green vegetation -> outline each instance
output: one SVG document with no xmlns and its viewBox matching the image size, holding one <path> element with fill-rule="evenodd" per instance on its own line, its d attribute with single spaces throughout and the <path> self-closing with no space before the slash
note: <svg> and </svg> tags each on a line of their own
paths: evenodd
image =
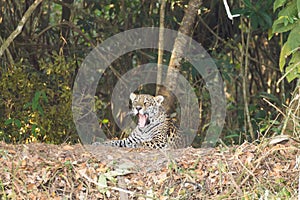
<svg viewBox="0 0 300 200">
<path fill-rule="evenodd" d="M 40 71 L 22 63 L 12 66 L 13 69 L 2 70 L 0 86 L 2 93 L 1 110 L 1 131 L 0 136 L 5 142 L 14 143 L 25 142 L 42 141 L 50 143 L 60 143 L 66 141 L 77 142 L 77 137 L 73 123 L 71 112 L 71 105 L 72 83 L 74 76 L 75 62 L 66 63 L 62 57 L 57 56 L 53 56 L 53 62 L 45 64 L 42 60 L 40 64 Z"/>
<path fill-rule="evenodd" d="M 286 77 L 289 82 L 299 77 L 300 67 L 300 40 L 299 36 L 300 30 L 299 14 L 300 8 L 300 1 L 292 0 L 294 1 L 279 1 L 275 1 L 273 10 L 275 11 L 279 9 L 278 17 L 274 22 L 272 29 L 272 33 L 288 33 L 288 36 L 283 45 L 281 50 L 279 63 L 279 67 L 281 71 L 285 72 L 284 77 Z M 288 64 L 285 69 L 286 59 L 289 58 Z"/>
<path fill-rule="evenodd" d="M 108 0 L 100 1 L 96 0 L 82 1 L 64 0 L 62 1 L 44 1 L 36 8 L 28 19 L 21 32 L 11 43 L 0 59 L 0 139 L 8 143 L 26 143 L 35 141 L 59 144 L 64 142 L 71 143 L 79 142 L 72 116 L 71 107 L 73 83 L 80 65 L 85 57 L 95 46 L 111 36 L 125 30 L 142 27 L 160 26 L 160 4 L 156 1 L 144 1 L 132 0 L 116 1 Z M 298 123 L 282 125 L 286 118 L 283 114 L 289 112 L 297 115 L 296 106 L 289 103 L 295 98 L 300 69 L 300 53 L 299 22 L 300 0 L 260 0 L 256 1 L 244 0 L 228 0 L 229 6 L 234 14 L 241 14 L 241 18 L 228 19 L 222 1 L 203 1 L 193 26 L 192 38 L 201 43 L 214 59 L 224 79 L 227 99 L 227 117 L 221 140 L 227 144 L 238 144 L 281 133 L 282 131 L 299 137 L 299 133 L 295 132 Z M 147 49 L 139 51 L 131 52 L 117 59 L 112 65 L 114 70 L 108 69 L 100 80 L 95 99 L 95 109 L 100 119 L 99 124 L 109 137 L 119 137 L 123 134 L 116 125 L 111 112 L 110 97 L 114 86 L 118 80 L 118 76 L 141 64 L 157 61 L 158 53 L 156 49 Z M 210 119 L 210 96 L 202 79 L 186 60 L 180 69 L 194 88 L 200 100 L 201 113 L 199 134 L 194 143 L 196 147 L 200 145 Z M 0 21 L 0 45 L 4 42 L 16 28 L 25 12 L 33 1 L 22 0 L 18 1 L 8 0 L 0 3 L 1 12 Z M 188 1 L 177 1 L 171 0 L 166 2 L 164 27 L 179 30 Z M 141 88 L 143 92 L 155 93 L 155 87 L 150 85 Z M 171 54 L 165 51 L 163 63 L 168 64 Z"/>
</svg>

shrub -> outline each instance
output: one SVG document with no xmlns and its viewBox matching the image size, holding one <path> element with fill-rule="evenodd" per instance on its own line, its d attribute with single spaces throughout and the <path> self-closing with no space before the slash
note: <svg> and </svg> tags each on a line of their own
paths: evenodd
<svg viewBox="0 0 300 200">
<path fill-rule="evenodd" d="M 0 139 L 6 142 L 13 143 L 21 143 L 38 141 L 50 143 L 75 142 L 79 140 L 74 126 L 71 112 L 72 90 L 72 84 L 75 77 L 75 71 L 77 66 L 75 62 L 66 62 L 65 58 L 58 55 L 54 55 L 51 61 L 41 60 L 37 67 L 26 64 L 26 61 L 22 61 L 14 66 L 6 69 L 1 68 L 0 75 L 0 90 L 2 91 L 0 105 Z"/>
</svg>

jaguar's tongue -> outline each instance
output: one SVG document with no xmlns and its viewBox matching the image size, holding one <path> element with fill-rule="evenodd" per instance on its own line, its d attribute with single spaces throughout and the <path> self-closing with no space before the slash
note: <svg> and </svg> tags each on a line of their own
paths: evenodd
<svg viewBox="0 0 300 200">
<path fill-rule="evenodd" d="M 147 120 L 148 116 L 147 118 L 147 115 L 139 114 L 138 117 L 138 126 L 142 128 L 145 127 Z"/>
</svg>

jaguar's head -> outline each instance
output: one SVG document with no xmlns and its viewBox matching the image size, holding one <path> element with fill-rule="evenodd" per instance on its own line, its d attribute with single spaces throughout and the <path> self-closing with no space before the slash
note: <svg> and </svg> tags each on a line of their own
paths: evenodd
<svg viewBox="0 0 300 200">
<path fill-rule="evenodd" d="M 154 96 L 146 94 L 137 94 L 131 93 L 130 95 L 130 99 L 132 103 L 132 112 L 133 114 L 138 116 L 138 126 L 141 128 L 145 127 L 146 125 L 150 123 L 153 119 L 160 111 L 162 103 L 164 99 L 164 97 L 159 95 L 158 96 Z"/>
</svg>

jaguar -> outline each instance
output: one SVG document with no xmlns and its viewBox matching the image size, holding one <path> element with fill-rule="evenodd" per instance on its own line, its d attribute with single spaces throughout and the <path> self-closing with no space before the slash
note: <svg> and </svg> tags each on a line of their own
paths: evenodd
<svg viewBox="0 0 300 200">
<path fill-rule="evenodd" d="M 132 105 L 132 109 L 130 114 L 138 116 L 138 121 L 137 125 L 128 137 L 120 140 L 111 140 L 104 142 L 105 145 L 121 147 L 125 147 L 134 148 L 144 147 L 156 149 L 173 148 L 180 148 L 184 147 L 183 138 L 182 140 L 181 132 L 177 126 L 175 125 L 174 121 L 165 111 L 162 104 L 164 100 L 164 97 L 160 95 L 154 96 L 147 94 L 139 94 L 131 93 L 130 98 Z"/>
</svg>

